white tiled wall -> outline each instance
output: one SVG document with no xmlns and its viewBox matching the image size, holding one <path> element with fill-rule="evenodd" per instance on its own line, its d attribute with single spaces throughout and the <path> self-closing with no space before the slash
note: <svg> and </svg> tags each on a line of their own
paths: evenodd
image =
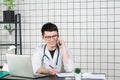
<svg viewBox="0 0 120 80">
<path fill-rule="evenodd" d="M 41 39 L 41 34 L 40 30 L 43 24 L 47 22 L 51 22 L 55 23 L 58 27 L 60 32 L 60 35 L 65 38 L 66 45 L 71 49 L 72 54 L 74 58 L 75 65 L 76 67 L 80 67 L 82 70 L 82 72 L 97 72 L 106 73 L 107 79 L 105 80 L 120 80 L 120 51 L 120 1 L 118 0 L 23 0 L 25 1 L 17 5 L 18 9 L 17 13 L 18 12 L 21 13 L 22 19 L 22 38 L 23 44 L 22 42 L 23 48 L 23 54 L 32 54 L 34 50 L 35 47 L 39 44 L 43 42 Z"/>
</svg>

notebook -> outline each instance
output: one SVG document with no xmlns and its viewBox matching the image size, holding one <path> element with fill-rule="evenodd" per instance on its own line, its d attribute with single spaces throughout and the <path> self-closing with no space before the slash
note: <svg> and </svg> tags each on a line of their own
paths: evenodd
<svg viewBox="0 0 120 80">
<path fill-rule="evenodd" d="M 2 78 L 10 74 L 9 73 L 9 72 L 4 71 L 0 71 L 0 78 Z"/>
<path fill-rule="evenodd" d="M 33 71 L 31 57 L 30 55 L 17 55 L 7 54 L 6 56 L 8 64 L 9 73 L 13 76 L 21 77 L 34 78 L 41 78 L 46 76 L 48 75 L 40 74 L 34 74 Z"/>
</svg>

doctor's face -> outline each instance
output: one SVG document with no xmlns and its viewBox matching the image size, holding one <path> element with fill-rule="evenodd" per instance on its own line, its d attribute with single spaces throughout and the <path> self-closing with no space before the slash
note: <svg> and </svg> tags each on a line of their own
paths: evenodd
<svg viewBox="0 0 120 80">
<path fill-rule="evenodd" d="M 51 47 L 55 47 L 59 36 L 58 35 L 57 31 L 45 31 L 43 36 L 42 37 L 45 41 L 46 44 Z"/>
</svg>

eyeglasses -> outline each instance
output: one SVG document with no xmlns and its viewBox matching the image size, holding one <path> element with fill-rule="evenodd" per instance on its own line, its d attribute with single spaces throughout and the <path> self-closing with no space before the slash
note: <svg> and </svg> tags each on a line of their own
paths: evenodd
<svg viewBox="0 0 120 80">
<path fill-rule="evenodd" d="M 55 35 L 51 36 L 44 36 L 46 40 L 51 40 L 51 38 L 55 40 L 58 38 L 58 35 Z"/>
</svg>

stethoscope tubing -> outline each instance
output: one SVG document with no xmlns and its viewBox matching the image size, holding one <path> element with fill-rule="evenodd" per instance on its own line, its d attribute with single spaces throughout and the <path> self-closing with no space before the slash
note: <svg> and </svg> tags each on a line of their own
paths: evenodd
<svg viewBox="0 0 120 80">
<path fill-rule="evenodd" d="M 51 59 L 45 54 L 46 44 L 44 47 L 44 53 L 43 51 L 44 54 L 42 58 L 42 64 L 43 66 L 44 58 L 45 57 L 49 60 Z M 57 44 L 58 53 L 57 58 L 56 65 L 58 65 L 58 60 L 60 51 L 58 46 Z"/>
</svg>

